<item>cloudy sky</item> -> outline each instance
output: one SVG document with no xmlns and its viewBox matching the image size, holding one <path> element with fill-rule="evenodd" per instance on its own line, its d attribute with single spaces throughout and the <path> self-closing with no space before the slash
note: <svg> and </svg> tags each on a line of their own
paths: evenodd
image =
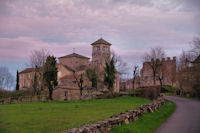
<svg viewBox="0 0 200 133">
<path fill-rule="evenodd" d="M 112 47 L 130 66 L 136 63 L 141 63 L 141 56 L 152 47 L 159 46 L 164 48 L 168 56 L 177 56 L 181 53 L 182 49 L 189 49 L 189 42 L 200 33 L 200 26 L 198 25 L 200 22 L 200 0 L 118 0 L 0 0 L 0 66 L 4 66 L 9 67 L 10 71 L 15 75 L 17 69 L 20 70 L 24 69 L 29 56 L 33 50 L 37 50 L 44 48 L 48 50 L 57 57 L 72 53 L 74 47 L 77 53 L 90 57 L 91 57 L 91 48 L 90 44 L 98 39 L 102 36 L 106 40 L 113 44 Z"/>
</svg>

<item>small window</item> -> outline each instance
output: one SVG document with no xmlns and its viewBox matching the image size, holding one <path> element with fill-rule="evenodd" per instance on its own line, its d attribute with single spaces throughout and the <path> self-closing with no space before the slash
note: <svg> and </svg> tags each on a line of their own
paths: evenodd
<svg viewBox="0 0 200 133">
<path fill-rule="evenodd" d="M 105 51 L 105 47 L 106 48 L 104 45 L 102 50 Z"/>
<path fill-rule="evenodd" d="M 105 47 L 105 51 L 108 51 L 108 47 Z"/>
</svg>

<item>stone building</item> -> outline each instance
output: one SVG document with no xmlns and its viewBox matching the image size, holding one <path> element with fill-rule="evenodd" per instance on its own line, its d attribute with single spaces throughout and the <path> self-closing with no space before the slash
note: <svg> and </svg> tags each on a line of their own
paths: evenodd
<svg viewBox="0 0 200 133">
<path fill-rule="evenodd" d="M 40 74 L 38 73 L 42 70 L 39 68 L 26 68 L 26 69 L 20 72 L 19 73 L 19 90 L 32 90 L 33 88 L 33 80 L 36 73 L 38 78 Z M 40 85 L 41 83 L 42 82 L 37 83 Z"/>
<path fill-rule="evenodd" d="M 162 81 L 163 85 L 172 85 L 170 86 L 176 85 L 176 57 L 173 57 L 173 59 L 170 59 L 170 57 L 167 57 L 167 59 L 163 58 L 161 61 L 157 59 L 160 63 L 160 64 L 157 70 L 156 75 L 156 85 L 160 85 L 159 76 L 162 76 Z M 153 78 L 153 72 L 151 66 L 149 65 L 153 60 L 152 58 L 151 62 L 145 62 L 144 61 L 143 66 L 140 72 L 140 86 L 150 86 L 154 85 Z"/>
<path fill-rule="evenodd" d="M 180 67 L 177 73 L 177 79 L 179 84 L 179 88 L 183 90 L 187 90 L 190 91 L 196 86 L 200 86 L 200 54 L 196 59 L 189 63 L 191 64 L 183 66 L 182 67 L 181 69 Z"/>
<path fill-rule="evenodd" d="M 62 93 L 62 96 L 66 91 L 67 90 L 72 89 L 77 90 L 79 89 L 75 80 L 73 72 L 75 71 L 75 75 L 79 78 L 81 74 L 83 74 L 84 80 L 84 87 L 91 86 L 91 82 L 87 79 L 86 74 L 86 69 L 89 68 L 93 68 L 96 70 L 98 78 L 98 84 L 97 88 L 100 89 L 105 88 L 104 83 L 103 85 L 105 62 L 110 59 L 110 48 L 111 44 L 103 39 L 101 37 L 100 39 L 91 44 L 92 48 L 92 58 L 91 62 L 89 58 L 85 56 L 74 53 L 60 57 L 58 58 L 59 62 L 57 65 L 58 71 L 57 77 L 58 81 L 58 87 L 55 88 L 55 92 Z M 20 86 L 19 89 L 22 90 L 29 90 L 31 87 L 31 83 L 33 80 L 35 72 L 38 73 L 35 68 L 28 68 L 19 73 L 19 82 Z M 116 78 L 114 86 L 114 90 L 115 92 L 119 92 L 119 73 L 116 73 Z M 60 95 L 58 94 L 54 93 L 56 94 L 54 95 Z M 63 90 L 58 90 L 61 89 Z"/>
<path fill-rule="evenodd" d="M 140 78 L 138 75 L 135 79 L 134 87 L 133 84 L 133 77 L 132 79 L 128 79 L 121 82 L 120 83 L 120 91 L 124 91 L 136 89 L 136 88 L 140 87 Z"/>
</svg>

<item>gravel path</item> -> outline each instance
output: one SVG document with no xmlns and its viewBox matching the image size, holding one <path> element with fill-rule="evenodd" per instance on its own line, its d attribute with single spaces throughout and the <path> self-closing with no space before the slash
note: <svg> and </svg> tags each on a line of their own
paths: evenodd
<svg viewBox="0 0 200 133">
<path fill-rule="evenodd" d="M 174 102 L 176 105 L 176 109 L 174 113 L 157 129 L 155 133 L 200 133 L 200 101 L 183 98 L 168 96 L 164 97 L 169 100 Z"/>
</svg>

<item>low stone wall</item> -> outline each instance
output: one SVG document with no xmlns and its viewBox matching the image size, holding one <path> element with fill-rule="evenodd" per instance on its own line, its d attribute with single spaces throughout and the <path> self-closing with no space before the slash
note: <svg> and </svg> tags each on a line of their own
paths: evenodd
<svg viewBox="0 0 200 133">
<path fill-rule="evenodd" d="M 47 101 L 48 101 L 48 96 L 44 95 L 40 95 L 36 96 L 25 96 L 16 98 L 14 97 L 4 99 L 0 99 L 0 104 L 5 104 L 18 103 L 33 102 L 44 101 L 42 102 Z"/>
<path fill-rule="evenodd" d="M 165 99 L 163 97 L 159 97 L 158 99 L 149 104 L 142 105 L 134 110 L 130 110 L 125 112 L 118 115 L 115 115 L 108 119 L 107 119 L 90 124 L 84 125 L 77 128 L 73 128 L 68 130 L 63 131 L 62 133 L 108 133 L 113 127 L 120 126 L 124 123 L 128 124 L 136 120 L 143 114 L 148 112 L 152 112 L 159 108 L 159 107 L 165 103 Z"/>
</svg>

